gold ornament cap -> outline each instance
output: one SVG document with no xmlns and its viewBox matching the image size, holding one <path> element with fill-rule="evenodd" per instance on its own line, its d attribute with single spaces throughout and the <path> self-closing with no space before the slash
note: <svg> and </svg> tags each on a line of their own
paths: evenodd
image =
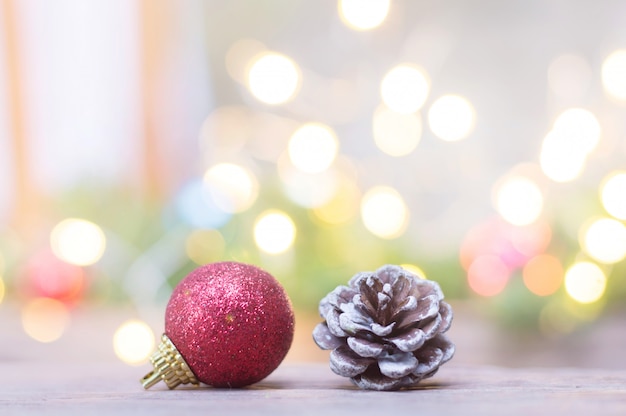
<svg viewBox="0 0 626 416">
<path fill-rule="evenodd" d="M 149 373 L 140 380 L 144 388 L 147 389 L 161 381 L 167 385 L 169 389 L 173 389 L 179 385 L 184 384 L 191 384 L 199 387 L 199 382 L 182 356 L 167 335 L 163 334 L 160 343 L 156 352 L 151 356 L 150 361 L 155 369 Z"/>
</svg>

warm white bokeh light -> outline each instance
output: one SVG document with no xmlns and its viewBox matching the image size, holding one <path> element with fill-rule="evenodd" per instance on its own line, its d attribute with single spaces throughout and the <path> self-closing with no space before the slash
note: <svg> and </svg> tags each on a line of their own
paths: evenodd
<svg viewBox="0 0 626 416">
<path fill-rule="evenodd" d="M 577 302 L 585 304 L 594 302 L 600 299 L 606 290 L 606 276 L 600 267 L 593 263 L 589 262 L 579 262 L 570 267 L 565 274 L 565 288 L 568 295 Z"/>
<path fill-rule="evenodd" d="M 600 218 L 583 227 L 581 231 L 581 245 L 587 254 L 596 260 L 600 262 L 609 264 L 618 262 L 626 257 L 626 226 L 622 223 L 616 220 L 608 218 Z"/>
<path fill-rule="evenodd" d="M 337 155 L 339 147 L 339 143 L 335 132 L 329 127 L 320 123 L 307 123 L 295 131 L 291 137 L 288 144 L 288 154 L 293 165 L 300 170 L 307 173 L 316 173 L 323 172 L 331 166 Z"/>
<path fill-rule="evenodd" d="M 215 203 L 223 212 L 234 213 L 242 212 L 248 209 L 257 199 L 259 186 L 256 177 L 248 170 L 238 165 L 227 163 L 220 163 L 208 169 L 204 176 L 204 181 L 208 186 Z"/>
<path fill-rule="evenodd" d="M 589 89 L 593 75 L 591 67 L 585 58 L 579 55 L 571 54 L 564 54 L 555 58 L 550 64 L 548 68 L 548 83 L 552 92 L 558 96 L 565 99 L 574 100 L 580 99 L 585 97 Z"/>
<path fill-rule="evenodd" d="M 254 238 L 256 243 L 260 250 L 270 254 L 278 254 L 286 251 L 293 245 L 296 235 L 296 228 L 294 223 L 288 215 L 279 211 L 269 211 L 260 215 L 256 221 L 254 227 Z"/>
<path fill-rule="evenodd" d="M 600 188 L 600 195 L 603 206 L 610 215 L 621 220 L 626 220 L 626 171 L 618 171 L 612 173 L 604 179 Z"/>
<path fill-rule="evenodd" d="M 318 207 L 314 208 L 313 212 L 315 216 L 325 223 L 333 225 L 339 225 L 350 221 L 358 215 L 359 207 L 361 196 L 360 190 L 357 184 L 350 178 L 344 175 L 340 175 L 337 181 L 337 189 L 332 198 L 324 204 Z"/>
<path fill-rule="evenodd" d="M 393 111 L 384 106 L 380 106 L 375 112 L 373 118 L 373 135 L 376 146 L 382 151 L 388 155 L 397 157 L 404 156 L 412 152 L 417 146 L 420 140 L 422 132 L 422 122 L 419 114 L 413 113 L 404 114 Z"/>
<path fill-rule="evenodd" d="M 475 111 L 471 103 L 465 98 L 455 95 L 445 95 L 436 100 L 429 109 L 428 114 L 429 127 L 435 136 L 445 141 L 457 141 L 465 138 L 470 134 L 473 129 L 475 121 Z"/>
<path fill-rule="evenodd" d="M 92 222 L 81 219 L 69 218 L 58 223 L 53 229 L 51 233 L 50 240 L 51 247 L 55 255 L 60 259 L 74 265 L 83 266 L 91 265 L 99 261 L 104 253 L 106 245 L 106 238 L 104 233 L 100 227 Z"/>
<path fill-rule="evenodd" d="M 155 337 L 153 331 L 146 323 L 136 320 L 129 320 L 118 327 L 113 337 L 113 345 L 114 351 L 117 357 L 124 362 L 131 365 L 139 365 L 144 363 L 149 359 L 155 348 Z"/>
<path fill-rule="evenodd" d="M 430 83 L 426 71 L 416 65 L 408 64 L 403 64 L 392 68 L 384 77 L 381 83 L 381 95 L 383 103 L 393 111 L 404 114 L 416 112 L 422 107 L 428 95 L 430 87 Z"/>
<path fill-rule="evenodd" d="M 544 139 L 540 155 L 540 165 L 543 172 L 548 178 L 556 182 L 569 182 L 579 177 L 582 173 L 585 167 L 587 154 L 579 149 L 576 149 L 569 145 L 567 137 L 556 131 L 550 131 Z"/>
<path fill-rule="evenodd" d="M 603 62 L 601 71 L 602 83 L 606 92 L 612 97 L 618 100 L 626 100 L 626 50 L 617 50 L 610 54 Z"/>
<path fill-rule="evenodd" d="M 408 223 L 409 215 L 408 209 L 401 195 L 395 189 L 388 187 L 381 186 L 373 188 L 366 192 L 361 202 L 361 212 L 362 220 L 366 228 L 373 234 L 379 237 L 389 239 L 395 238 L 401 235 L 405 230 Z"/>
<path fill-rule="evenodd" d="M 68 309 L 64 304 L 57 300 L 49 298 L 36 298 L 31 300 L 22 308 L 21 315 L 22 326 L 27 335 L 39 342 L 46 343 L 55 341 L 61 337 L 69 324 L 70 316 Z"/>
<path fill-rule="evenodd" d="M 570 151 L 590 154 L 597 146 L 601 137 L 601 126 L 596 116 L 588 110 L 580 108 L 571 108 L 562 112 L 556 119 L 553 126 L 553 131 L 565 140 Z"/>
<path fill-rule="evenodd" d="M 509 178 L 502 182 L 495 191 L 495 207 L 499 214 L 509 223 L 519 226 L 531 224 L 537 220 L 541 214 L 543 207 L 543 194 L 537 185 L 529 179 L 524 177 L 519 176 Z"/>
<path fill-rule="evenodd" d="M 339 0 L 338 7 L 340 16 L 343 22 L 348 26 L 356 30 L 369 30 L 378 27 L 384 21 L 388 14 L 390 6 L 390 0 Z"/>
<path fill-rule="evenodd" d="M 267 104 L 274 105 L 285 103 L 294 97 L 300 85 L 300 71 L 295 62 L 286 56 L 276 53 L 266 53 L 258 57 L 251 66 L 248 73 L 248 86 L 252 94 L 259 100 Z"/>
</svg>

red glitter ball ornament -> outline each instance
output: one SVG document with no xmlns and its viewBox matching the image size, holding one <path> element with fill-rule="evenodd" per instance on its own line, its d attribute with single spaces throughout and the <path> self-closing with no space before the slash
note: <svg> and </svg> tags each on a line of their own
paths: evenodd
<svg viewBox="0 0 626 416">
<path fill-rule="evenodd" d="M 198 381 L 216 387 L 242 387 L 260 381 L 277 368 L 284 358 L 292 344 L 294 329 L 294 314 L 288 297 L 279 282 L 268 273 L 254 266 L 235 262 L 222 262 L 203 266 L 193 271 L 176 286 L 168 303 L 165 316 L 165 334 Z M 160 377 L 172 388 L 165 377 Z"/>
</svg>

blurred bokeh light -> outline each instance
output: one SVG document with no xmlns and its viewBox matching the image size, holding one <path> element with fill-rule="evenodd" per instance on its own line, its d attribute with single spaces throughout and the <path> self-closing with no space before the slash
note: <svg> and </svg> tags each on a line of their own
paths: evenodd
<svg viewBox="0 0 626 416">
<path fill-rule="evenodd" d="M 475 119 L 475 111 L 471 103 L 465 98 L 455 95 L 446 95 L 439 98 L 433 103 L 428 111 L 428 120 L 430 128 L 435 136 L 445 141 L 457 141 L 465 138 L 470 134 L 474 127 Z"/>
<path fill-rule="evenodd" d="M 292 245 L 296 236 L 296 228 L 294 223 L 288 215 L 279 211 L 269 211 L 260 215 L 256 221 L 254 227 L 254 238 L 257 245 L 262 251 L 271 254 L 279 254 L 289 249 Z"/>
<path fill-rule="evenodd" d="M 49 343 L 55 341 L 61 337 L 70 323 L 70 314 L 68 309 L 62 302 L 49 298 L 41 297 L 30 300 L 23 306 L 21 316 L 22 326 L 27 335 L 37 341 L 44 343 Z"/>
<path fill-rule="evenodd" d="M 408 223 L 409 215 L 407 207 L 402 197 L 399 192 L 392 188 L 384 186 L 377 186 L 367 191 L 364 195 L 361 202 L 361 214 L 362 220 L 366 228 L 373 234 L 379 237 L 387 239 L 392 239 L 400 236 L 406 229 Z"/>
<path fill-rule="evenodd" d="M 147 324 L 141 321 L 135 320 L 129 320 L 120 325 L 113 336 L 113 342 L 114 352 L 121 361 L 131 365 L 140 365 L 145 363 L 154 351 L 155 345 L 155 337 L 153 332 Z"/>
<path fill-rule="evenodd" d="M 339 12 L 341 19 L 350 27 L 357 30 L 369 30 L 378 27 L 385 19 L 389 11 L 391 0 L 339 0 L 338 4 Z"/>
<path fill-rule="evenodd" d="M 593 263 L 589 262 L 578 262 L 573 265 L 566 271 L 565 278 L 565 288 L 569 296 L 576 301 L 584 304 L 596 302 L 602 297 L 606 289 L 606 276 L 600 267 Z"/>
<path fill-rule="evenodd" d="M 276 105 L 284 103 L 293 98 L 299 88 L 301 75 L 299 69 L 292 59 L 280 54 L 268 52 L 255 59 L 249 70 L 248 77 L 248 85 L 253 96 L 264 103 L 272 105 Z"/>
<path fill-rule="evenodd" d="M 52 231 L 50 237 L 50 241 L 53 252 L 61 259 L 71 264 L 82 266 L 92 265 L 98 261 L 104 253 L 106 245 L 106 238 L 104 233 L 100 227 L 92 222 L 80 219 L 71 218 L 62 221 L 55 226 Z"/>
</svg>

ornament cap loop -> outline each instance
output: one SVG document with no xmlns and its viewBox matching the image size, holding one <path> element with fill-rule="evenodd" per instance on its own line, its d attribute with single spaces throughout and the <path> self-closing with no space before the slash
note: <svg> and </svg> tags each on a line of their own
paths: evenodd
<svg viewBox="0 0 626 416">
<path fill-rule="evenodd" d="M 150 361 L 155 369 L 149 373 L 140 380 L 144 388 L 148 389 L 162 380 L 171 390 L 181 384 L 190 384 L 198 386 L 199 382 L 182 356 L 167 335 L 163 334 L 160 343 L 156 352 L 151 356 Z"/>
</svg>

